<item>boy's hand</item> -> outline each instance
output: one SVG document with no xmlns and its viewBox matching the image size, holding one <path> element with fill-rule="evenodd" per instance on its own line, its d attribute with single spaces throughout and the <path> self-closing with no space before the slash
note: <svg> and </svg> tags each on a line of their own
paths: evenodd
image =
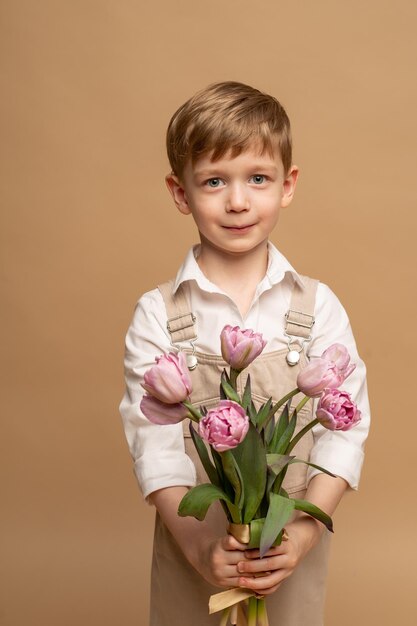
<svg viewBox="0 0 417 626">
<path fill-rule="evenodd" d="M 206 581 L 215 586 L 229 588 L 239 586 L 239 573 L 237 569 L 237 564 L 246 560 L 245 553 L 246 548 L 245 544 L 239 543 L 232 535 L 227 535 L 218 539 L 209 541 L 201 548 L 198 561 L 194 566 L 204 578 Z"/>
<path fill-rule="evenodd" d="M 246 561 L 239 562 L 237 567 L 242 574 L 239 578 L 239 586 L 252 589 L 261 595 L 267 595 L 273 593 L 287 577 L 289 577 L 308 551 L 317 544 L 325 527 L 313 518 L 303 513 L 299 513 L 294 521 L 286 525 L 288 539 L 279 546 L 270 550 L 263 559 L 259 559 L 259 551 L 251 550 L 245 552 Z M 322 473 L 313 477 L 309 484 L 306 494 L 305 499 L 315 504 L 329 515 L 333 514 L 348 485 L 341 477 L 334 478 Z M 258 579 L 253 575 L 261 573 Z"/>
<path fill-rule="evenodd" d="M 234 537 L 227 535 L 220 537 L 214 534 L 206 520 L 201 522 L 191 517 L 179 517 L 177 513 L 179 504 L 182 498 L 188 491 L 186 487 L 169 487 L 153 492 L 149 498 L 150 502 L 156 506 L 162 519 L 178 543 L 185 557 L 204 579 L 211 584 L 220 587 L 239 587 L 239 574 L 237 570 L 237 563 L 245 559 L 246 546 L 238 542 Z"/>
<path fill-rule="evenodd" d="M 283 581 L 291 575 L 299 563 L 307 553 L 318 541 L 321 535 L 322 531 L 318 522 L 308 516 L 303 516 L 286 525 L 288 540 L 282 542 L 280 546 L 271 548 L 261 560 L 259 556 L 259 550 L 246 550 L 245 555 L 246 559 L 239 562 L 236 567 L 241 574 L 238 581 L 238 585 L 255 591 L 261 595 L 269 595 L 276 591 Z"/>
</svg>

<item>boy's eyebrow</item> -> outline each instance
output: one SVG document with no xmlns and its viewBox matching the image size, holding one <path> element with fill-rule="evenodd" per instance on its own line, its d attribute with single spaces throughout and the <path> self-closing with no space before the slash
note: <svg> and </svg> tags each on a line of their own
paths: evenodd
<svg viewBox="0 0 417 626">
<path fill-rule="evenodd" d="M 195 177 L 209 177 L 214 175 L 212 174 L 219 174 L 222 168 L 215 163 L 214 162 L 212 166 L 201 169 L 196 168 L 193 173 Z M 279 168 L 274 164 L 256 163 L 256 162 L 245 168 L 249 171 L 256 172 L 269 171 L 275 173 Z"/>
</svg>

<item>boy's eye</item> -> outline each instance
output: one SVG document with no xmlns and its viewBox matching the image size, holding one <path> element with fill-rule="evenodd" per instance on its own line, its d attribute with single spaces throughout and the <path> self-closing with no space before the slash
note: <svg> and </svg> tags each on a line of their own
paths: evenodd
<svg viewBox="0 0 417 626">
<path fill-rule="evenodd" d="M 221 179 L 219 178 L 211 178 L 213 179 L 209 179 L 206 184 L 210 187 L 215 188 L 220 186 L 221 184 Z"/>
<path fill-rule="evenodd" d="M 251 177 L 252 181 L 256 184 L 261 184 L 265 182 L 265 176 L 263 175 L 255 175 Z"/>
</svg>

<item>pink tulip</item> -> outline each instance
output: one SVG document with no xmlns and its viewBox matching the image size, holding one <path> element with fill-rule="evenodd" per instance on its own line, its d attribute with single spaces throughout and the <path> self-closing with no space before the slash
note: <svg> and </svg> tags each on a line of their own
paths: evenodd
<svg viewBox="0 0 417 626">
<path fill-rule="evenodd" d="M 156 364 L 145 373 L 143 387 L 148 393 L 162 402 L 170 404 L 175 404 L 186 400 L 192 391 L 192 385 L 189 371 L 186 362 L 186 358 L 184 353 L 180 351 L 178 354 L 172 352 L 155 358 Z"/>
<path fill-rule="evenodd" d="M 249 419 L 244 410 L 238 403 L 228 400 L 221 400 L 216 408 L 209 410 L 205 417 L 202 418 L 199 423 L 199 430 L 200 436 L 212 446 L 216 451 L 220 452 L 234 448 L 243 441 L 249 428 Z"/>
<path fill-rule="evenodd" d="M 306 396 L 313 397 L 318 397 L 327 388 L 336 388 L 340 386 L 348 376 L 352 373 L 356 366 L 353 364 L 349 366 L 350 356 L 346 348 L 341 344 L 334 344 L 324 351 L 321 357 L 312 359 L 308 365 L 300 372 L 297 378 L 297 386 Z"/>
<path fill-rule="evenodd" d="M 221 342 L 221 350 L 223 358 L 233 369 L 240 371 L 247 367 L 262 351 L 266 344 L 261 333 L 256 333 L 250 329 L 242 330 L 237 326 L 233 327 L 227 324 L 223 329 L 220 336 Z"/>
<path fill-rule="evenodd" d="M 352 401 L 349 393 L 336 389 L 325 389 L 319 401 L 318 407 L 316 412 L 316 416 L 322 426 L 330 430 L 340 430 L 345 431 L 351 428 L 361 420 L 361 413 L 354 402 Z"/>
<path fill-rule="evenodd" d="M 340 372 L 343 372 L 344 378 L 345 379 L 352 373 L 356 366 L 353 364 L 349 365 L 350 360 L 350 356 L 346 348 L 343 344 L 335 343 L 325 350 L 321 356 L 321 357 L 330 362 L 334 363 Z"/>
<path fill-rule="evenodd" d="M 141 410 L 148 420 L 155 424 L 164 425 L 174 424 L 180 422 L 188 416 L 188 410 L 181 403 L 171 404 L 167 404 L 149 395 L 144 395 L 141 401 L 140 406 Z"/>
</svg>

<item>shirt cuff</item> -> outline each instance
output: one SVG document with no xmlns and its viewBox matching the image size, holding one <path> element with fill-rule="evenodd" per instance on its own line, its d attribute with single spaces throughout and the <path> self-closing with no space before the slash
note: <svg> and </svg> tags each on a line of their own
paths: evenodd
<svg viewBox="0 0 417 626">
<path fill-rule="evenodd" d="M 364 459 L 364 452 L 356 446 L 351 445 L 345 441 L 332 441 L 330 445 L 316 446 L 313 449 L 310 456 L 310 462 L 322 467 L 345 480 L 353 490 L 357 490 L 362 467 Z M 307 483 L 316 475 L 321 472 L 317 469 L 309 467 L 307 475 Z"/>
<path fill-rule="evenodd" d="M 157 459 L 155 454 L 146 454 L 136 461 L 134 465 L 134 471 L 144 497 L 147 498 L 152 492 L 166 487 L 181 486 L 193 487 L 196 483 L 196 471 L 193 463 L 186 453 L 179 455 L 177 451 L 171 455 L 168 451 L 164 451 L 164 455 L 162 459 Z"/>
</svg>

